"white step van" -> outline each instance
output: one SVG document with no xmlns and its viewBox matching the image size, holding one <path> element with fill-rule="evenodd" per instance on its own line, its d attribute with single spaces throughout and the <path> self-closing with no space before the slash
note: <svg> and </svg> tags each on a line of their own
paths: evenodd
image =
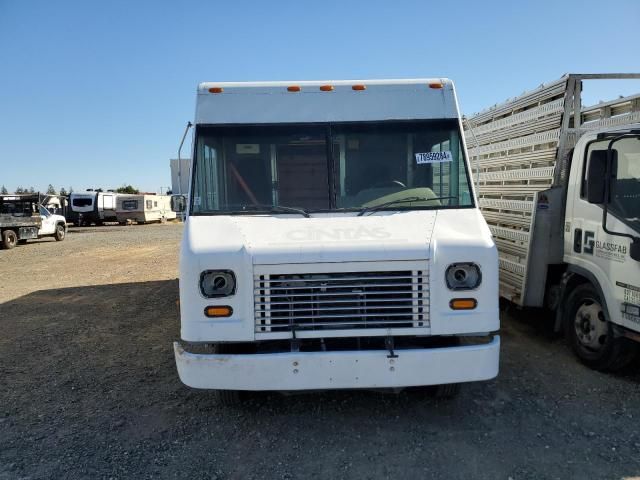
<svg viewBox="0 0 640 480">
<path fill-rule="evenodd" d="M 499 355 L 498 260 L 496 247 L 475 200 L 454 86 L 450 79 L 429 79 L 306 82 L 204 83 L 198 87 L 189 196 L 173 196 L 174 208 L 188 212 L 180 255 L 180 294 L 181 340 L 173 345 L 180 379 L 188 386 L 216 390 L 222 402 L 237 402 L 241 390 L 295 391 L 324 389 L 391 388 L 433 385 L 435 394 L 453 396 L 460 383 L 492 379 L 497 375 Z"/>
</svg>

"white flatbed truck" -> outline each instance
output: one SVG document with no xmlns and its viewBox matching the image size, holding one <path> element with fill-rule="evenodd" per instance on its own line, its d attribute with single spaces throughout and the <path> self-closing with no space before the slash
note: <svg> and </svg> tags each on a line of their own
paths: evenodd
<svg viewBox="0 0 640 480">
<path fill-rule="evenodd" d="M 460 383 L 492 379 L 497 375 L 499 358 L 498 255 L 489 230 L 476 204 L 453 82 L 445 79 L 312 82 L 204 83 L 198 87 L 189 196 L 173 196 L 174 210 L 188 212 L 180 252 L 180 296 L 181 340 L 173 345 L 179 376 L 187 386 L 216 390 L 222 402 L 236 402 L 242 390 L 295 391 L 329 389 L 395 389 L 413 386 L 432 386 L 437 395 L 452 396 Z"/>
<path fill-rule="evenodd" d="M 465 130 L 472 164 L 478 168 L 479 204 L 494 236 L 500 253 L 500 292 L 503 297 L 522 307 L 545 307 L 553 312 L 556 331 L 563 331 L 577 356 L 590 367 L 601 370 L 617 370 L 629 364 L 637 353 L 640 339 L 640 93 L 583 108 L 581 95 L 584 81 L 640 79 L 640 74 L 568 74 L 557 80 L 466 119 Z"/>
<path fill-rule="evenodd" d="M 50 236 L 54 237 L 57 242 L 65 239 L 67 230 L 66 220 L 64 216 L 51 213 L 41 202 L 49 197 L 36 193 L 34 194 L 12 194 L 0 195 L 0 249 L 11 249 L 20 244 L 24 244 L 31 239 L 37 239 Z"/>
</svg>

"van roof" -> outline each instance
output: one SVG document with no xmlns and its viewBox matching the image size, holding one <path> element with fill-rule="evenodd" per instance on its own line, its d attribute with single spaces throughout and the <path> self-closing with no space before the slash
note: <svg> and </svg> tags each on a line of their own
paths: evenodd
<svg viewBox="0 0 640 480">
<path fill-rule="evenodd" d="M 198 85 L 195 124 L 254 124 L 309 123 L 458 118 L 458 111 L 453 82 L 445 78 L 418 78 L 413 79 L 297 81 L 241 82 L 205 82 Z M 297 87 L 293 92 L 287 87 Z"/>
<path fill-rule="evenodd" d="M 427 85 L 431 83 L 453 84 L 451 80 L 446 78 L 437 78 L 396 79 L 375 79 L 343 80 L 321 80 L 303 81 L 299 80 L 283 81 L 266 81 L 244 82 L 203 82 L 198 85 L 198 93 L 208 93 L 208 89 L 217 87 L 226 88 L 254 88 L 258 87 L 273 88 L 286 87 L 294 85 L 302 87 L 319 87 L 323 85 L 344 86 L 363 85 L 367 86 L 416 85 Z"/>
</svg>

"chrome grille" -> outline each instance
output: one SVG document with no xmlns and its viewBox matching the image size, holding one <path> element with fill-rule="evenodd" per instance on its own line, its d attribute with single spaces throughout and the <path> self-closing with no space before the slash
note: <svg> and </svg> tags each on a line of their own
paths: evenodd
<svg viewBox="0 0 640 480">
<path fill-rule="evenodd" d="M 254 275 L 254 284 L 256 332 L 277 332 L 297 330 L 336 330 L 340 329 L 429 327 L 429 303 L 428 270 L 357 272 L 274 274 Z"/>
</svg>

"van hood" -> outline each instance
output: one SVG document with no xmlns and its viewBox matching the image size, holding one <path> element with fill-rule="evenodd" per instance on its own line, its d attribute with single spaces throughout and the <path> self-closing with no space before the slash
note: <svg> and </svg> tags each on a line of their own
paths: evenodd
<svg viewBox="0 0 640 480">
<path fill-rule="evenodd" d="M 309 218 L 287 215 L 192 216 L 188 217 L 185 234 L 185 241 L 193 253 L 208 254 L 235 254 L 243 252 L 251 257 L 254 265 L 338 262 L 398 260 L 424 260 L 429 258 L 431 237 L 438 212 L 434 210 L 405 212 L 380 212 L 374 215 L 358 217 L 353 214 L 319 214 Z"/>
</svg>

